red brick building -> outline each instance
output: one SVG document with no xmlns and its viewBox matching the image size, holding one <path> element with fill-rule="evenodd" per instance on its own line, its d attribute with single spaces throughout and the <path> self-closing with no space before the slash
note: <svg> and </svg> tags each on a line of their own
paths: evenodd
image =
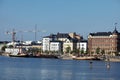
<svg viewBox="0 0 120 80">
<path fill-rule="evenodd" d="M 104 32 L 90 33 L 88 37 L 88 51 L 91 53 L 96 53 L 96 50 L 99 49 L 100 54 L 103 50 L 104 52 L 104 53 L 108 54 L 109 53 L 110 54 L 111 52 L 111 54 L 120 52 L 120 34 L 116 29 L 115 27 L 115 30 L 112 32 Z"/>
</svg>

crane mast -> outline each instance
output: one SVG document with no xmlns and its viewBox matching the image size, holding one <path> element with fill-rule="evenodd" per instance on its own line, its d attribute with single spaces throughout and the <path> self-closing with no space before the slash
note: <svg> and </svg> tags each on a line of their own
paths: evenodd
<svg viewBox="0 0 120 80">
<path fill-rule="evenodd" d="M 11 30 L 13 31 L 8 31 L 5 33 L 13 35 L 12 36 L 12 40 L 13 44 L 16 40 L 15 41 L 15 36 L 17 32 L 32 32 L 36 35 L 33 35 L 36 37 L 34 37 L 36 42 L 37 38 L 37 32 L 47 32 L 45 30 L 41 31 L 42 30 L 37 30 L 37 25 L 35 25 L 35 30 L 22 31 L 15 31 L 15 29 Z M 23 36 L 22 35 L 22 37 L 23 37 Z"/>
<path fill-rule="evenodd" d="M 12 41 L 15 42 L 15 35 L 16 33 L 14 29 L 13 28 L 12 35 Z"/>
</svg>

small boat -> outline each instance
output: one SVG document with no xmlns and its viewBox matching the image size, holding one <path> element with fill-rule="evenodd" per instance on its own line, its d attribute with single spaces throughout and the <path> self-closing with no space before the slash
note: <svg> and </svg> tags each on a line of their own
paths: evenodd
<svg viewBox="0 0 120 80">
<path fill-rule="evenodd" d="M 87 56 L 83 57 L 77 57 L 72 59 L 77 60 L 101 60 L 99 58 L 90 56 L 91 57 L 85 57 Z"/>
<path fill-rule="evenodd" d="M 51 58 L 58 59 L 58 56 L 54 55 L 49 55 L 41 54 L 39 55 L 30 56 L 28 57 L 39 58 Z"/>
<path fill-rule="evenodd" d="M 9 57 L 28 57 L 28 53 L 27 55 L 24 48 L 6 48 L 6 53 L 7 51 L 9 53 Z"/>
<path fill-rule="evenodd" d="M 18 53 L 17 55 L 13 54 L 9 54 L 10 57 L 28 57 L 28 55 L 23 53 Z"/>
</svg>

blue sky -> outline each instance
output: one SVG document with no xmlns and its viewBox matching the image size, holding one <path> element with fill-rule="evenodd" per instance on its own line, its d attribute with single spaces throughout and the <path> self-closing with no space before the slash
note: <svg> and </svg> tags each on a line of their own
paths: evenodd
<svg viewBox="0 0 120 80">
<path fill-rule="evenodd" d="M 113 31 L 114 27 L 114 23 L 118 22 L 117 27 L 118 31 L 120 31 L 120 0 L 0 0 L 0 41 L 3 40 L 11 40 L 11 35 L 6 35 L 5 32 L 8 31 L 12 31 L 12 29 L 15 29 L 17 31 L 23 31 L 34 30 L 36 24 L 38 30 L 41 30 L 41 32 L 38 32 L 37 33 L 37 40 L 46 35 L 48 35 L 52 33 L 62 32 L 63 33 L 76 32 L 76 33 L 81 35 L 85 38 L 87 38 L 88 34 L 92 32 L 98 32 Z M 21 39 L 21 35 L 23 35 L 23 40 L 34 40 L 34 33 L 32 32 L 22 32 L 24 33 L 17 32 L 16 37 L 17 41 L 19 39 Z M 43 30 L 46 30 L 46 32 L 42 32 Z"/>
</svg>

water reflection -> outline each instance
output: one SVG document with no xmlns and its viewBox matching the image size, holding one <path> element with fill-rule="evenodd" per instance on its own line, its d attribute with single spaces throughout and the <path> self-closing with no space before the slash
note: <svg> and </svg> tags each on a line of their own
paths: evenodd
<svg viewBox="0 0 120 80">
<path fill-rule="evenodd" d="M 110 70 L 107 70 L 106 66 L 106 62 L 100 61 L 92 61 L 92 68 L 90 68 L 90 64 L 91 65 L 89 61 L 83 61 L 67 60 L 63 60 L 45 59 L 26 59 L 27 58 L 22 59 L 18 58 L 14 59 L 10 58 L 0 58 L 0 76 L 0 80 L 119 80 L 120 76 L 119 71 L 120 71 L 119 69 L 120 63 L 111 63 L 112 66 L 111 66 Z"/>
</svg>

